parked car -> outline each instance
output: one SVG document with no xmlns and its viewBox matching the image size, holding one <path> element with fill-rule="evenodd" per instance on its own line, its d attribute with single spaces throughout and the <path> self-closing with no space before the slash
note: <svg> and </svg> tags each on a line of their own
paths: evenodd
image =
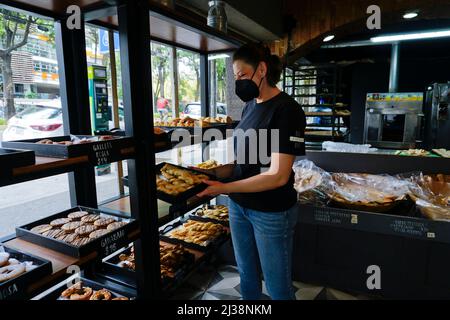
<svg viewBox="0 0 450 320">
<path fill-rule="evenodd" d="M 191 103 L 187 103 L 181 115 L 183 117 L 189 116 L 191 118 L 195 119 L 199 119 L 201 116 L 201 104 L 198 102 L 195 102 Z M 226 105 L 222 103 L 218 103 L 217 105 L 216 112 L 217 116 L 221 117 L 225 117 L 227 116 L 226 111 Z"/>
<path fill-rule="evenodd" d="M 3 140 L 8 141 L 27 139 L 52 137 L 64 135 L 63 128 L 62 110 L 60 100 L 51 100 L 49 101 L 42 101 L 35 104 L 20 106 L 21 111 L 19 112 L 7 122 L 7 126 L 3 134 Z"/>
</svg>

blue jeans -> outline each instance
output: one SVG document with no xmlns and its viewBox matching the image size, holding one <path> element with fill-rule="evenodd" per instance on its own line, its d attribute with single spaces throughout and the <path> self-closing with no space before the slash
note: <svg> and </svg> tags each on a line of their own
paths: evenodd
<svg viewBox="0 0 450 320">
<path fill-rule="evenodd" d="M 259 300 L 262 296 L 262 287 L 261 270 L 264 277 L 268 293 L 273 300 L 294 300 L 295 296 L 292 284 L 292 253 L 294 229 L 297 221 L 298 213 L 297 205 L 288 211 L 271 213 L 251 210 L 241 206 L 230 199 L 229 210 L 233 245 L 241 281 L 240 287 L 243 300 Z"/>
</svg>

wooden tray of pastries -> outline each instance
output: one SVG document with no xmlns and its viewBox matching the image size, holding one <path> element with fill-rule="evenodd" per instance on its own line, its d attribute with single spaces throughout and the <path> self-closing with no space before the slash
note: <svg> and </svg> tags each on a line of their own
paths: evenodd
<svg viewBox="0 0 450 320">
<path fill-rule="evenodd" d="M 160 242 L 161 279 L 163 287 L 166 288 L 172 285 L 176 282 L 183 279 L 191 270 L 195 261 L 195 256 L 180 245 L 171 245 Z M 103 270 L 108 277 L 125 284 L 135 286 L 136 282 L 135 265 L 134 246 L 130 246 L 107 258 L 103 264 Z"/>
<path fill-rule="evenodd" d="M 165 163 L 161 163 L 156 166 L 157 175 L 157 198 L 171 204 L 179 204 L 195 196 L 199 193 L 207 188 L 207 185 L 201 181 L 214 179 L 215 178 L 211 175 L 191 169 L 187 169 L 176 165 Z"/>
<path fill-rule="evenodd" d="M 133 219 L 127 219 L 112 215 L 111 213 L 106 214 L 99 210 L 85 207 L 76 207 L 34 222 L 21 227 L 16 228 L 16 235 L 22 239 L 73 257 L 79 258 L 96 251 L 99 256 L 107 256 L 136 239 L 139 235 L 139 226 L 137 221 Z"/>
<path fill-rule="evenodd" d="M 205 205 L 195 211 L 196 212 L 190 216 L 192 220 L 209 222 L 221 224 L 229 228 L 229 211 L 227 206 L 223 205 L 209 205 L 205 204 Z"/>
<path fill-rule="evenodd" d="M 41 258 L 0 245 L 0 301 L 5 300 L 10 300 L 27 299 L 27 290 L 30 285 L 38 281 L 52 273 L 52 266 L 50 262 Z"/>
<path fill-rule="evenodd" d="M 174 244 L 180 244 L 188 248 L 199 251 L 204 252 L 210 251 L 219 246 L 228 239 L 228 229 L 221 224 L 202 221 L 197 221 L 193 219 L 189 219 L 185 222 L 178 221 L 167 226 L 162 230 L 160 232 L 160 238 L 162 241 Z"/>
<path fill-rule="evenodd" d="M 112 301 L 123 301 L 134 300 L 135 292 L 121 292 L 121 291 L 82 277 L 77 279 L 74 275 L 66 280 L 51 288 L 42 294 L 32 300 L 43 300 L 52 301 L 56 300 L 69 301 L 107 300 Z"/>
</svg>

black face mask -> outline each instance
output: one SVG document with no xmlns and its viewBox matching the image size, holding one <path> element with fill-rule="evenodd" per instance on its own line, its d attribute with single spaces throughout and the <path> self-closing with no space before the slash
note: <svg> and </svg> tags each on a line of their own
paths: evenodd
<svg viewBox="0 0 450 320">
<path fill-rule="evenodd" d="M 261 85 L 263 78 L 262 78 L 260 83 L 259 86 L 252 80 L 256 72 L 256 69 L 253 74 L 251 79 L 248 79 L 236 80 L 235 85 L 235 92 L 238 97 L 244 102 L 248 102 L 258 97 L 260 94 L 259 88 Z"/>
</svg>

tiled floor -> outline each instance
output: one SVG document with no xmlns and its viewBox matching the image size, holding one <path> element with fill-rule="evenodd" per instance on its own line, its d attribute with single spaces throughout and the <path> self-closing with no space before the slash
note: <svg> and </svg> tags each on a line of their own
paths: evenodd
<svg viewBox="0 0 450 320">
<path fill-rule="evenodd" d="M 240 278 L 236 267 L 232 266 L 224 266 L 222 265 L 217 267 L 209 266 L 202 267 L 199 271 L 189 278 L 185 284 L 179 288 L 173 298 L 176 300 L 237 300 L 241 299 L 240 288 Z M 351 295 L 337 290 L 320 286 L 310 285 L 297 282 L 292 282 L 296 290 L 296 296 L 297 300 L 363 300 L 368 299 L 367 297 Z M 267 292 L 263 282 L 263 299 L 270 299 Z"/>
</svg>

